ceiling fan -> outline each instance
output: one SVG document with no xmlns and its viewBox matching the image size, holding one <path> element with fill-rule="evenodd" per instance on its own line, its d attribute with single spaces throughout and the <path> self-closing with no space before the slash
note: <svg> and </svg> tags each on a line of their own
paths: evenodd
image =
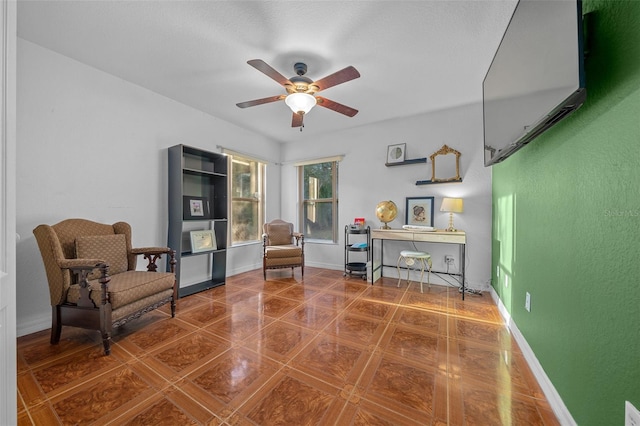
<svg viewBox="0 0 640 426">
<path fill-rule="evenodd" d="M 314 95 L 321 91 L 337 85 L 360 77 L 359 73 L 352 65 L 314 82 L 305 75 L 307 71 L 307 65 L 301 62 L 294 64 L 294 69 L 297 75 L 288 79 L 262 60 L 255 59 L 247 61 L 247 63 L 282 85 L 286 90 L 287 94 L 280 95 L 238 103 L 237 107 L 244 108 L 284 100 L 287 105 L 293 112 L 292 127 L 304 127 L 303 118 L 316 104 L 350 117 L 356 116 L 358 110 L 320 96 Z"/>
</svg>

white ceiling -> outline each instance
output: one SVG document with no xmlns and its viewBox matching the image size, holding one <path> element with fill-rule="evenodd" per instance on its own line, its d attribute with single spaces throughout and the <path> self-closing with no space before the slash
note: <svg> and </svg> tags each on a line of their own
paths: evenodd
<svg viewBox="0 0 640 426">
<path fill-rule="evenodd" d="M 227 121 L 283 142 L 301 140 L 305 137 L 476 102 L 482 98 L 482 81 L 515 6 L 515 0 L 345 1 L 65 1 L 58 0 L 32 1 L 20 0 L 18 4 L 18 36 L 37 44 Z M 305 62 L 308 66 L 307 76 L 314 81 L 352 64 L 360 73 L 360 78 L 322 91 L 320 95 L 359 110 L 359 114 L 351 118 L 317 106 L 306 116 L 304 132 L 291 127 L 291 112 L 282 101 L 240 110 L 235 103 L 286 93 L 280 85 L 246 63 L 249 59 L 262 59 L 286 77 L 294 76 L 294 62 Z"/>
</svg>

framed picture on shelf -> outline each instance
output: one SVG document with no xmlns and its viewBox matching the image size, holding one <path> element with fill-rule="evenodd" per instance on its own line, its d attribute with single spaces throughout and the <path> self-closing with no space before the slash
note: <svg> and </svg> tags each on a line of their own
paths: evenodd
<svg viewBox="0 0 640 426">
<path fill-rule="evenodd" d="M 192 253 L 196 253 L 214 250 L 218 249 L 217 248 L 214 230 L 200 230 L 198 231 L 190 231 L 191 247 Z"/>
<path fill-rule="evenodd" d="M 406 224 L 411 225 L 428 226 L 433 227 L 434 221 L 434 197 L 406 197 Z"/>
<path fill-rule="evenodd" d="M 401 144 L 389 145 L 387 152 L 387 164 L 393 163 L 397 163 L 405 161 L 406 142 Z"/>
<path fill-rule="evenodd" d="M 208 199 L 204 197 L 188 196 L 183 196 L 183 216 L 185 220 L 192 219 L 209 219 L 210 217 L 209 203 Z"/>
</svg>

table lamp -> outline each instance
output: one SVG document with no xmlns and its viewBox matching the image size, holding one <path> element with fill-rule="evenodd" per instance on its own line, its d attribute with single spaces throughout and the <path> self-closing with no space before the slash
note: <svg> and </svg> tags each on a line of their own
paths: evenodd
<svg viewBox="0 0 640 426">
<path fill-rule="evenodd" d="M 449 212 L 449 225 L 446 231 L 454 232 L 457 231 L 454 227 L 453 222 L 453 213 L 461 213 L 464 211 L 463 204 L 463 199 L 459 198 L 444 198 L 441 206 L 440 211 Z"/>
</svg>

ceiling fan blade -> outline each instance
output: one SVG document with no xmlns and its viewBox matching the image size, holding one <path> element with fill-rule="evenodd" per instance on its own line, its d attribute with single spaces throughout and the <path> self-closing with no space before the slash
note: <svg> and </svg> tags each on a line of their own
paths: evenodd
<svg viewBox="0 0 640 426">
<path fill-rule="evenodd" d="M 241 108 L 245 108 L 259 105 L 274 102 L 279 101 L 285 98 L 287 96 L 283 95 L 277 95 L 279 96 L 275 96 L 264 98 L 254 100 L 238 103 L 236 105 Z"/>
<path fill-rule="evenodd" d="M 359 73 L 352 65 L 323 78 L 319 80 L 314 82 L 313 85 L 318 86 L 320 91 L 354 79 L 360 77 Z"/>
<path fill-rule="evenodd" d="M 256 59 L 250 60 L 247 63 L 274 80 L 283 86 L 293 84 L 289 80 L 261 59 Z"/>
<path fill-rule="evenodd" d="M 303 124 L 303 117 L 302 115 L 297 113 L 293 113 L 292 122 L 292 127 L 301 127 Z"/>
<path fill-rule="evenodd" d="M 318 105 L 332 110 L 345 115 L 351 117 L 355 116 L 359 111 L 353 108 L 347 106 L 328 99 L 320 96 L 316 96 L 317 104 Z"/>
</svg>

